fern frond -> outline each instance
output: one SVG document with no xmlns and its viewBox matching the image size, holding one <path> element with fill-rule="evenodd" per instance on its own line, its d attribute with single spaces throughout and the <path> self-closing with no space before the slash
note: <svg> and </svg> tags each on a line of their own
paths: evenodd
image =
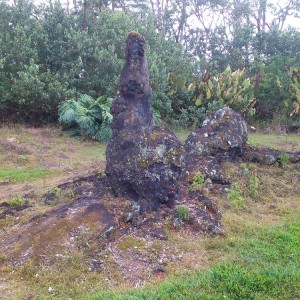
<svg viewBox="0 0 300 300">
<path fill-rule="evenodd" d="M 87 95 L 82 95 L 79 100 L 71 99 L 67 100 L 62 103 L 59 108 L 59 121 L 69 128 L 69 132 L 73 135 L 77 135 L 80 134 L 86 137 L 92 138 L 105 143 L 111 138 L 112 132 L 110 126 L 111 121 L 112 123 L 112 116 L 110 113 L 110 107 L 112 102 L 112 98 L 106 98 L 103 96 L 99 97 L 96 101 L 91 97 Z"/>
<path fill-rule="evenodd" d="M 69 108 L 64 111 L 63 112 L 59 117 L 59 122 L 64 123 L 67 125 L 68 125 L 73 122 L 74 122 L 75 118 L 76 118 L 76 114 L 73 108 Z"/>
<path fill-rule="evenodd" d="M 100 129 L 96 136 L 96 139 L 104 143 L 107 143 L 110 139 L 112 135 L 112 131 L 110 125 L 111 124 L 103 123 L 102 123 L 100 127 Z"/>
</svg>

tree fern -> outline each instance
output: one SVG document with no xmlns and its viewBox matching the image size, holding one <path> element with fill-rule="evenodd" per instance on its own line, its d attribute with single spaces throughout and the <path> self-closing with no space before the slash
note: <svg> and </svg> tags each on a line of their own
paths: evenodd
<svg viewBox="0 0 300 300">
<path fill-rule="evenodd" d="M 107 123 L 102 123 L 100 127 L 99 133 L 103 142 L 107 143 L 110 139 L 112 135 L 112 131 L 110 125 Z"/>
<path fill-rule="evenodd" d="M 155 126 L 159 126 L 161 123 L 161 115 L 159 111 L 160 110 L 153 109 L 153 117 Z"/>
<path fill-rule="evenodd" d="M 110 107 L 112 102 L 112 98 L 106 98 L 102 96 L 95 100 L 91 97 L 87 95 L 82 95 L 78 100 L 72 99 L 67 100 L 62 103 L 59 107 L 58 111 L 59 117 L 59 121 L 61 122 L 71 135 L 79 135 L 97 140 L 102 142 L 107 143 L 111 137 L 112 132 L 110 126 L 112 120 L 112 116 L 110 113 Z"/>
</svg>

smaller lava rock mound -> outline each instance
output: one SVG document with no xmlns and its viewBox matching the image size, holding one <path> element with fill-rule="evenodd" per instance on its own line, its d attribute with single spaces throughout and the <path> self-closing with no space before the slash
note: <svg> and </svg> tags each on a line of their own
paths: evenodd
<svg viewBox="0 0 300 300">
<path fill-rule="evenodd" d="M 203 126 L 190 134 L 187 139 L 184 146 L 185 150 L 186 170 L 188 173 L 199 172 L 216 182 L 223 182 L 222 176 L 221 163 L 223 161 L 235 161 L 243 155 L 243 148 L 247 141 L 247 128 L 246 123 L 240 114 L 227 107 L 225 107 L 208 116 L 203 122 Z"/>
</svg>

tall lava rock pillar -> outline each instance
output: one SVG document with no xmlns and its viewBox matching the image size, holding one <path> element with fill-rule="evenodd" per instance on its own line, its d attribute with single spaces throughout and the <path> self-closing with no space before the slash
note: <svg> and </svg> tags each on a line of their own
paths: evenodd
<svg viewBox="0 0 300 300">
<path fill-rule="evenodd" d="M 153 127 L 153 115 L 151 107 L 151 89 L 149 83 L 148 67 L 145 52 L 145 39 L 138 33 L 132 32 L 127 36 L 126 47 L 126 62 L 121 73 L 119 89 L 118 93 L 112 104 L 111 111 L 113 118 L 112 126 L 113 136 L 107 146 L 106 157 L 107 161 L 106 172 L 110 185 L 117 195 L 139 202 L 142 210 L 156 210 L 160 204 L 171 205 L 179 197 L 178 179 L 184 166 L 183 147 L 174 134 L 167 130 Z"/>
</svg>

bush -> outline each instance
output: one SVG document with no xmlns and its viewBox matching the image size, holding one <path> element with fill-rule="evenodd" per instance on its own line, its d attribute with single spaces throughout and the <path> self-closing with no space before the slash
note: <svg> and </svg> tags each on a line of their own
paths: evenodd
<svg viewBox="0 0 300 300">
<path fill-rule="evenodd" d="M 191 84 L 189 88 L 193 90 L 195 105 L 197 106 L 204 107 L 208 110 L 207 113 L 210 113 L 210 106 L 213 104 L 217 109 L 226 105 L 234 109 L 244 112 L 248 111 L 250 115 L 254 114 L 254 109 L 253 107 L 255 103 L 253 86 L 251 80 L 245 76 L 245 70 L 238 70 L 232 72 L 230 66 L 228 66 L 223 72 L 216 76 L 212 74 L 206 76 L 200 81 Z"/>
</svg>

